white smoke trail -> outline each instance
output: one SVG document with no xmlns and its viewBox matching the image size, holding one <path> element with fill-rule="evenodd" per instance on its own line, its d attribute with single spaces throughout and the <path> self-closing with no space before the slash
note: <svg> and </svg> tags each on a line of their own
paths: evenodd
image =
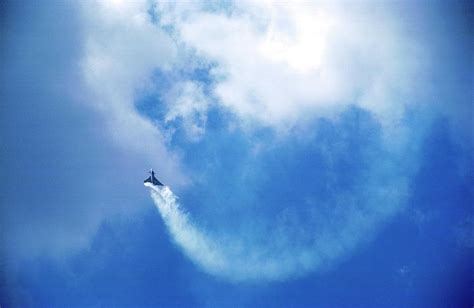
<svg viewBox="0 0 474 308">
<path fill-rule="evenodd" d="M 260 250 L 252 251 L 238 240 L 230 241 L 219 239 L 198 229 L 191 221 L 188 214 L 181 209 L 176 197 L 167 186 L 161 188 L 147 183 L 144 185 L 150 188 L 151 195 L 173 239 L 176 243 L 192 261 L 209 273 L 232 280 L 278 279 L 285 270 L 279 268 L 279 264 L 273 260 L 263 261 Z"/>
<path fill-rule="evenodd" d="M 167 186 L 159 187 L 146 183 L 144 185 L 150 188 L 151 195 L 168 229 L 176 243 L 183 248 L 186 254 L 197 263 L 201 265 L 206 269 L 212 272 L 225 268 L 225 259 L 219 249 L 216 242 L 211 239 L 193 225 L 190 221 L 188 215 L 181 210 L 174 194 Z"/>
<path fill-rule="evenodd" d="M 399 184 L 397 190 L 388 191 L 384 189 L 372 192 L 376 206 L 374 211 L 369 209 L 374 207 L 374 201 L 362 209 L 360 203 L 352 207 L 346 198 L 341 199 L 341 203 L 332 205 L 337 217 L 329 221 L 323 217 L 311 217 L 314 227 L 303 229 L 297 220 L 286 223 L 276 222 L 270 229 L 252 234 L 253 238 L 246 237 L 234 230 L 233 235 L 219 236 L 206 232 L 193 223 L 189 215 L 181 209 L 176 197 L 168 187 L 158 187 L 148 184 L 144 185 L 150 188 L 151 195 L 174 241 L 193 262 L 205 271 L 216 276 L 235 281 L 281 280 L 291 277 L 297 277 L 314 270 L 324 270 L 335 261 L 348 254 L 358 244 L 363 240 L 368 238 L 379 222 L 388 217 L 399 208 L 403 198 L 403 190 Z M 391 206 L 378 206 L 381 200 L 388 202 Z"/>
</svg>

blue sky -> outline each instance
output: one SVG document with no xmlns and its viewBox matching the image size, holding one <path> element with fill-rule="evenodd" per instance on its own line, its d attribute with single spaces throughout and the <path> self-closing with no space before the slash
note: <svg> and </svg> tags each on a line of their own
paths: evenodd
<svg viewBox="0 0 474 308">
<path fill-rule="evenodd" d="M 50 1 L 42 3 L 7 1 L 1 5 L 1 56 L 0 169 L 3 180 L 1 190 L 0 306 L 31 306 L 312 306 L 435 307 L 472 305 L 473 194 L 472 21 L 472 3 L 405 2 L 288 4 L 219 2 L 183 3 L 103 1 L 78 4 Z M 176 203 L 151 194 L 141 183 L 150 167 L 156 168 L 159 179 L 171 188 Z"/>
</svg>

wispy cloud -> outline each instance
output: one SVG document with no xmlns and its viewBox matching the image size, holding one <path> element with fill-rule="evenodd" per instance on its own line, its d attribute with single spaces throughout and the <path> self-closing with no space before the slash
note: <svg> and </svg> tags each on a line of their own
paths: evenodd
<svg viewBox="0 0 474 308">
<path fill-rule="evenodd" d="M 168 110 L 164 119 L 165 123 L 169 123 L 182 120 L 184 129 L 188 137 L 192 141 L 198 141 L 205 132 L 205 128 L 207 120 L 207 113 L 210 103 L 209 98 L 204 95 L 202 87 L 199 84 L 190 81 L 180 82 L 174 85 L 166 99 Z"/>
<path fill-rule="evenodd" d="M 211 9 L 204 5 L 170 5 L 159 2 L 154 13 L 161 17 L 159 25 L 172 28 L 175 39 L 181 44 L 192 50 L 200 57 L 217 64 L 217 68 L 212 72 L 215 79 L 214 94 L 221 103 L 237 113 L 244 120 L 255 120 L 281 129 L 302 120 L 309 114 L 329 116 L 339 112 L 351 104 L 356 104 L 374 113 L 385 126 L 390 127 L 399 124 L 406 107 L 417 103 L 416 88 L 426 82 L 423 67 L 428 64 L 429 56 L 423 46 L 412 39 L 395 17 L 383 6 L 371 7 L 361 3 L 348 5 L 299 3 L 283 4 L 271 2 L 253 3 L 243 2 L 235 3 L 228 13 L 229 8 Z"/>
<path fill-rule="evenodd" d="M 102 2 L 84 3 L 82 7 L 84 42 L 84 54 L 81 64 L 84 80 L 89 92 L 86 101 L 94 108 L 104 115 L 104 123 L 114 141 L 119 145 L 142 156 L 145 164 L 157 166 L 168 180 L 176 185 L 183 184 L 186 180 L 180 169 L 177 157 L 167 149 L 165 137 L 150 121 L 139 114 L 134 107 L 137 93 L 145 91 L 150 84 L 150 78 L 153 71 L 157 69 L 166 70 L 176 58 L 176 47 L 166 33 L 153 25 L 147 13 L 148 8 L 146 2 L 134 2 L 108 1 Z"/>
<path fill-rule="evenodd" d="M 147 89 L 154 71 L 159 70 L 165 74 L 188 67 L 211 64 L 209 92 L 203 93 L 201 81 L 184 75 L 169 89 L 162 89 L 161 96 L 167 98 L 167 121 L 180 120 L 191 140 L 197 140 L 205 131 L 207 106 L 211 100 L 238 115 L 242 123 L 255 122 L 281 130 L 287 130 L 296 124 L 314 117 L 333 117 L 354 104 L 372 112 L 380 121 L 393 141 L 402 137 L 400 126 L 407 107 L 417 106 L 421 94 L 415 90 L 426 83 L 425 67 L 430 63 L 427 48 L 412 38 L 403 25 L 385 6 L 372 7 L 361 3 L 353 5 L 296 3 L 291 4 L 238 2 L 228 5 L 210 5 L 202 3 L 162 3 L 107 1 L 83 6 L 85 43 L 85 53 L 83 61 L 84 77 L 93 94 L 91 102 L 106 114 L 112 131 L 121 131 L 116 138 L 125 146 L 147 153 L 154 152 L 169 163 L 158 163 L 164 167 L 177 164 L 176 159 L 169 159 L 163 134 L 133 109 L 136 93 Z M 146 138 L 154 134 L 153 140 L 136 144 L 137 137 Z"/>
</svg>

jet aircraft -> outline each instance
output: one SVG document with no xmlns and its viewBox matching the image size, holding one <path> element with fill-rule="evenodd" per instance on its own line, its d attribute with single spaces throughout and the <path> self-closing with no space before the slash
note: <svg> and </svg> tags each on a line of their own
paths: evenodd
<svg viewBox="0 0 474 308">
<path fill-rule="evenodd" d="M 159 186 L 163 186 L 163 184 L 155 177 L 153 169 L 150 169 L 150 172 L 151 176 L 144 180 L 144 183 L 151 183 L 152 185 Z"/>
</svg>

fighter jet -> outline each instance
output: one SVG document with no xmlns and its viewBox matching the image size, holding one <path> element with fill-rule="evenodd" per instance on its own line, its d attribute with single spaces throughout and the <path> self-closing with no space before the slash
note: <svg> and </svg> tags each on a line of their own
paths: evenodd
<svg viewBox="0 0 474 308">
<path fill-rule="evenodd" d="M 163 184 L 155 177 L 153 169 L 150 169 L 150 172 L 151 176 L 144 180 L 144 183 L 150 183 L 156 186 L 163 186 Z"/>
</svg>

